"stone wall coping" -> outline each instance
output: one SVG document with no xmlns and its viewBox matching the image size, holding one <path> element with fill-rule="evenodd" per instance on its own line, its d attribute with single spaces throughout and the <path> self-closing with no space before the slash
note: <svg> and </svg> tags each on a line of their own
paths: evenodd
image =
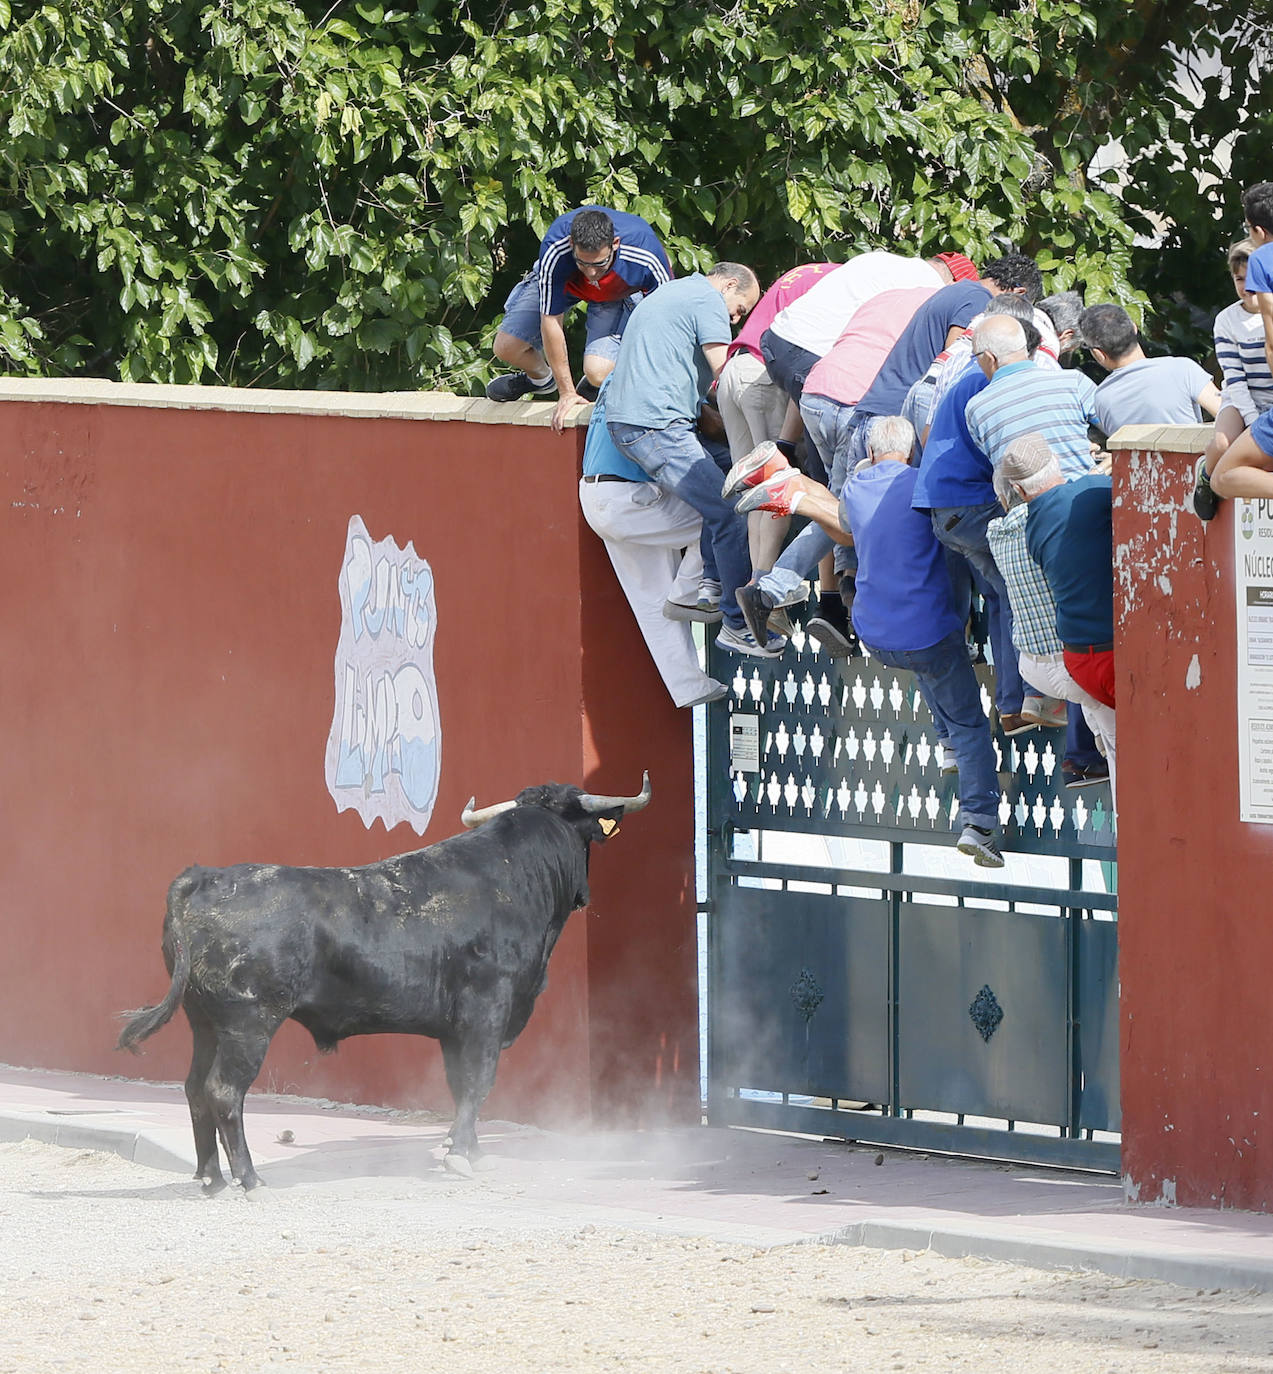
<svg viewBox="0 0 1273 1374">
<path fill-rule="evenodd" d="M 0 379 L 0 402 L 93 404 L 214 411 L 441 421 L 550 427 L 555 402 L 529 401 L 502 403 L 444 392 L 408 392 L 366 393 L 306 390 L 278 390 L 214 386 L 187 386 L 144 383 L 124 383 L 101 379 L 35 379 L 13 377 Z M 593 407 L 584 404 L 571 414 L 566 423 L 568 428 L 586 427 Z"/>
<path fill-rule="evenodd" d="M 1124 426 L 1108 438 L 1106 448 L 1110 450 L 1172 453 L 1196 455 L 1202 453 L 1213 436 L 1214 430 L 1212 424 L 1202 425 L 1144 425 Z"/>
</svg>

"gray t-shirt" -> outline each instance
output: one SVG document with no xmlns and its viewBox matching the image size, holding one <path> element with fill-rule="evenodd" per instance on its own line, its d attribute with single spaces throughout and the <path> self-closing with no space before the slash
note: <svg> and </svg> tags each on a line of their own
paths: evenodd
<svg viewBox="0 0 1273 1374">
<path fill-rule="evenodd" d="M 732 339 L 731 320 L 722 295 L 704 275 L 695 274 L 668 282 L 642 300 L 628 319 L 608 393 L 607 420 L 661 429 L 678 420 L 695 420 L 712 380 L 712 372 L 702 351 L 703 345 L 728 344 Z"/>
<path fill-rule="evenodd" d="M 1213 379 L 1195 360 L 1181 357 L 1156 357 L 1141 360 L 1116 370 L 1096 387 L 1095 409 L 1100 427 L 1107 436 L 1126 425 L 1147 424 L 1200 424 L 1204 418 L 1197 398 Z"/>
</svg>

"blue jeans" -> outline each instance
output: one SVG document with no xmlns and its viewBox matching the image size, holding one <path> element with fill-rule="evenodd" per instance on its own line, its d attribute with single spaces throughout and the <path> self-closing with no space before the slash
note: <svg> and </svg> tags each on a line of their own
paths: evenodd
<svg viewBox="0 0 1273 1374">
<path fill-rule="evenodd" d="M 929 648 L 918 650 L 883 650 L 868 646 L 873 657 L 882 664 L 911 671 L 939 734 L 954 752 L 959 768 L 960 825 L 973 824 L 989 831 L 998 828 L 1000 796 L 995 754 L 988 721 L 981 705 L 980 689 L 961 631 L 953 632 Z"/>
<path fill-rule="evenodd" d="M 769 329 L 761 335 L 760 348 L 763 360 L 772 379 L 798 404 L 808 375 L 818 360 L 817 355 L 775 334 Z"/>
<path fill-rule="evenodd" d="M 722 589 L 721 608 L 725 622 L 738 631 L 745 627 L 734 592 L 750 579 L 750 559 L 745 518 L 737 514 L 732 503 L 721 496 L 721 469 L 700 441 L 691 420 L 677 420 L 663 428 L 653 428 L 616 421 L 607 421 L 608 432 L 621 453 L 645 471 L 658 486 L 678 496 L 702 515 Z"/>
<path fill-rule="evenodd" d="M 608 302 L 588 302 L 586 309 L 584 356 L 613 361 L 617 359 L 621 337 L 634 305 L 629 298 Z M 504 314 L 499 326 L 500 331 L 517 338 L 542 351 L 542 341 L 538 271 L 536 267 L 517 283 L 505 301 Z"/>
<path fill-rule="evenodd" d="M 980 576 L 987 612 L 991 650 L 995 672 L 995 704 L 1001 715 L 1020 713 L 1025 693 L 1035 691 L 1020 677 L 1017 652 L 1012 640 L 1012 614 L 1006 585 L 990 551 L 986 530 L 990 521 L 1003 515 L 998 501 L 989 504 L 934 509 L 931 514 L 934 533 L 943 545 L 966 558 Z"/>
<path fill-rule="evenodd" d="M 852 466 L 864 453 L 865 426 L 854 421 L 855 408 L 824 396 L 807 394 L 800 398 L 800 411 L 807 437 L 829 472 L 828 488 L 838 499 Z M 794 592 L 802 580 L 813 572 L 826 554 L 835 551 L 837 572 L 856 571 L 856 555 L 851 548 L 838 545 L 812 520 L 784 550 L 771 571 L 757 580 L 763 590 L 780 597 Z"/>
</svg>

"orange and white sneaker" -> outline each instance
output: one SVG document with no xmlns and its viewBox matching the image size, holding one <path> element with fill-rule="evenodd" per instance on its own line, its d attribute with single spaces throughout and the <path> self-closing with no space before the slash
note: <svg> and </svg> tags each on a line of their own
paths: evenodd
<svg viewBox="0 0 1273 1374">
<path fill-rule="evenodd" d="M 794 513 L 803 494 L 797 487 L 799 476 L 797 470 L 786 467 L 761 480 L 744 493 L 735 505 L 735 511 L 744 514 L 753 510 L 764 510 L 779 516 L 788 516 Z"/>
<path fill-rule="evenodd" d="M 756 485 L 777 472 L 790 469 L 790 463 L 773 441 L 763 441 L 731 467 L 726 476 L 722 489 L 722 496 L 727 498 Z"/>
</svg>

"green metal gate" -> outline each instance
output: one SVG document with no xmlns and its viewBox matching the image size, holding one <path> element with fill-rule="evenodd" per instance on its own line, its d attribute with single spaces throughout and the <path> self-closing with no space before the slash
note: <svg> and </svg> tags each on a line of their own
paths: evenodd
<svg viewBox="0 0 1273 1374">
<path fill-rule="evenodd" d="M 709 709 L 707 731 L 707 932 L 708 1116 L 711 1123 L 768 1127 L 860 1141 L 1118 1171 L 1117 897 L 1112 893 L 1115 854 L 1108 786 L 1068 791 L 1061 780 L 1062 730 L 1037 730 L 1010 740 L 996 731 L 1003 787 L 1005 870 L 982 870 L 954 850 L 955 776 L 943 773 L 935 731 L 911 676 L 862 656 L 832 661 L 799 628 L 780 661 L 741 660 L 712 648 L 710 669 L 733 690 Z M 990 668 L 982 667 L 983 700 L 990 704 Z"/>
</svg>

